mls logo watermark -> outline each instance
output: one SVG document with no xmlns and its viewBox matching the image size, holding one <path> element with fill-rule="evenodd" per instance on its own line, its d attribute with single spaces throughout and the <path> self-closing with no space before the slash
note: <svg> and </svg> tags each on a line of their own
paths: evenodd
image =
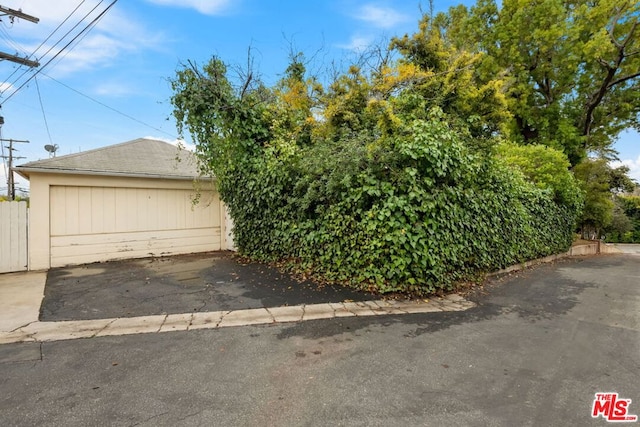
<svg viewBox="0 0 640 427">
<path fill-rule="evenodd" d="M 638 419 L 637 415 L 629 414 L 629 407 L 632 401 L 631 399 L 627 399 L 619 398 L 618 393 L 612 392 L 610 393 L 596 393 L 592 408 L 592 417 L 597 418 L 601 416 L 608 422 L 636 422 Z"/>
</svg>

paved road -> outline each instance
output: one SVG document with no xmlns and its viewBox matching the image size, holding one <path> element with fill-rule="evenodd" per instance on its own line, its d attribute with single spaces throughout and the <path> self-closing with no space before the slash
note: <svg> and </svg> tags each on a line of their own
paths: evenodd
<svg viewBox="0 0 640 427">
<path fill-rule="evenodd" d="M 614 248 L 615 247 L 623 253 L 640 255 L 640 244 L 614 244 Z"/>
<path fill-rule="evenodd" d="M 629 254 L 564 261 L 508 277 L 470 297 L 480 305 L 465 312 L 322 320 L 289 325 L 261 326 L 53 342 L 40 344 L 9 344 L 0 346 L 0 425 L 68 426 L 101 425 L 127 426 L 222 425 L 341 425 L 526 426 L 607 425 L 603 419 L 591 419 L 591 407 L 595 392 L 614 391 L 631 400 L 630 413 L 640 413 L 640 259 Z"/>
</svg>

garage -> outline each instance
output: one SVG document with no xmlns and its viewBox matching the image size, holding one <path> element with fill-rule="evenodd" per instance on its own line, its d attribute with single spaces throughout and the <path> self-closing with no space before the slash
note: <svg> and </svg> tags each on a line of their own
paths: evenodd
<svg viewBox="0 0 640 427">
<path fill-rule="evenodd" d="M 138 139 L 124 143 L 89 151 L 32 162 L 16 167 L 16 172 L 30 180 L 29 251 L 29 268 L 34 270 L 119 259 L 170 255 L 212 251 L 231 248 L 225 211 L 211 179 L 200 177 L 193 154 L 165 142 L 149 139 Z"/>
</svg>

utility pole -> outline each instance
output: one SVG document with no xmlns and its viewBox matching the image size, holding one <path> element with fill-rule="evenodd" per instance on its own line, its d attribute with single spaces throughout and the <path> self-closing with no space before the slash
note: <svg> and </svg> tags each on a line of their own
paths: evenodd
<svg viewBox="0 0 640 427">
<path fill-rule="evenodd" d="M 9 16 L 12 24 L 15 18 L 20 18 L 35 23 L 39 23 L 39 18 L 32 16 L 22 12 L 21 10 L 17 10 L 6 7 L 0 5 L 0 17 L 5 16 Z M 36 61 L 29 60 L 28 58 L 23 58 L 16 55 L 9 54 L 4 52 L 0 52 L 0 60 L 7 60 L 23 65 L 30 67 L 38 67 L 40 64 Z"/>
<path fill-rule="evenodd" d="M 24 13 L 20 10 L 16 10 L 6 7 L 0 5 L 0 16 L 4 16 L 7 15 L 11 16 L 12 22 L 15 17 L 27 20 L 34 23 L 39 23 L 39 18 Z"/>
<path fill-rule="evenodd" d="M 13 166 L 13 161 L 17 159 L 23 159 L 26 157 L 18 156 L 13 156 L 13 151 L 17 150 L 13 146 L 14 142 L 25 143 L 29 143 L 28 140 L 0 139 L 0 143 L 5 142 L 9 142 L 9 145 L 4 147 L 8 149 L 8 154 L 5 156 L 1 156 L 6 159 L 7 159 L 8 163 L 7 184 L 7 196 L 10 201 L 15 199 L 15 184 L 13 172 L 12 168 Z"/>
<path fill-rule="evenodd" d="M 13 161 L 17 159 L 23 159 L 26 157 L 16 156 L 12 155 L 14 150 L 13 145 L 14 142 L 29 143 L 25 140 L 3 139 L 0 137 L 0 143 L 9 142 L 9 145 L 5 147 L 8 149 L 8 154 L 0 157 L 7 160 L 8 165 L 7 176 L 7 195 L 10 201 L 15 199 L 15 183 L 13 171 Z M 16 18 L 27 20 L 34 23 L 39 23 L 39 18 L 33 16 L 25 13 L 20 10 L 10 8 L 0 5 L 0 21 L 3 16 L 8 16 L 12 24 Z M 36 61 L 3 52 L 0 52 L 0 60 L 6 60 L 33 68 L 41 65 Z M 4 118 L 0 116 L 0 129 L 4 122 Z"/>
</svg>

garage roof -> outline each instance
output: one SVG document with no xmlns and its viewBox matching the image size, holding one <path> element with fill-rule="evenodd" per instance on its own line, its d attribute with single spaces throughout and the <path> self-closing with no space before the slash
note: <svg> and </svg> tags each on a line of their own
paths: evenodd
<svg viewBox="0 0 640 427">
<path fill-rule="evenodd" d="M 208 179 L 200 177 L 195 156 L 192 152 L 162 141 L 144 138 L 134 140 L 88 151 L 31 162 L 15 167 L 14 170 L 27 179 L 31 173 L 49 173 L 118 176 L 175 179 Z"/>
</svg>

